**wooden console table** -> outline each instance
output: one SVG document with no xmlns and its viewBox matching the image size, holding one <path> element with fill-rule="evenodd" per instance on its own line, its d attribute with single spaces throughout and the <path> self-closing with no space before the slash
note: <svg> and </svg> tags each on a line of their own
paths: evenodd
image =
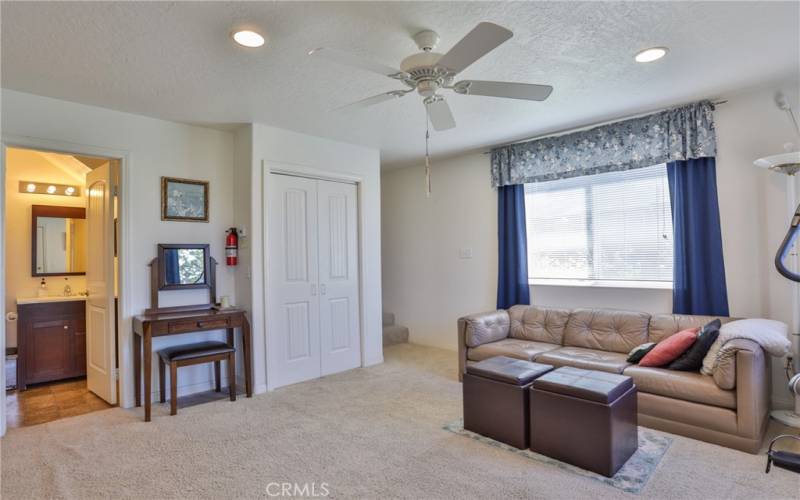
<svg viewBox="0 0 800 500">
<path fill-rule="evenodd" d="M 245 315 L 245 311 L 240 309 L 218 310 L 210 307 L 204 308 L 193 308 L 185 310 L 181 308 L 162 309 L 161 311 L 149 311 L 142 315 L 136 316 L 133 321 L 135 386 L 136 407 L 141 406 L 141 372 L 144 368 L 144 421 L 151 421 L 152 377 L 152 338 L 156 337 L 225 329 L 227 330 L 227 343 L 233 345 L 235 328 L 242 328 L 242 352 L 244 360 L 246 395 L 252 398 L 252 374 L 251 347 L 252 343 L 250 325 Z M 144 362 L 142 367 L 142 357 Z"/>
</svg>

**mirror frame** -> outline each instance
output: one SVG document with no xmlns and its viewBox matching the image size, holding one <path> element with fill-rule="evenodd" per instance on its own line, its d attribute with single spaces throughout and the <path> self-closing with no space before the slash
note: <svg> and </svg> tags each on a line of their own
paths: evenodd
<svg viewBox="0 0 800 500">
<path fill-rule="evenodd" d="M 194 289 L 211 288 L 210 277 L 211 261 L 209 244 L 158 244 L 158 290 L 177 290 Z M 166 278 L 166 251 L 172 249 L 204 249 L 204 271 L 205 283 L 201 284 L 168 284 Z"/>
<path fill-rule="evenodd" d="M 71 219 L 86 219 L 85 207 L 73 207 L 42 205 L 31 205 L 31 273 L 32 277 L 60 276 L 71 276 L 86 275 L 85 271 L 81 272 L 71 272 L 41 273 L 37 271 L 36 261 L 37 237 L 37 217 L 73 218 Z"/>
</svg>

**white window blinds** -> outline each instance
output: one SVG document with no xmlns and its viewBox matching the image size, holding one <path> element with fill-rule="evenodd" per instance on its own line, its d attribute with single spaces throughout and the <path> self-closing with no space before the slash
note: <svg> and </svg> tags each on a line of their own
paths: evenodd
<svg viewBox="0 0 800 500">
<path fill-rule="evenodd" d="M 671 212 L 665 163 L 650 167 L 535 183 L 525 185 L 526 220 L 529 276 L 532 281 L 563 280 L 670 283 L 672 279 L 673 252 Z"/>
</svg>

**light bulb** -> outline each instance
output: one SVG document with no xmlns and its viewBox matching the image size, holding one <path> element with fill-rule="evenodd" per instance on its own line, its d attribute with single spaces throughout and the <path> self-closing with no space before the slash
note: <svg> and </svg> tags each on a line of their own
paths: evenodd
<svg viewBox="0 0 800 500">
<path fill-rule="evenodd" d="M 635 55 L 635 61 L 642 63 L 646 63 L 655 61 L 665 56 L 668 52 L 668 48 L 664 47 L 654 47 L 643 50 L 639 52 Z"/>
<path fill-rule="evenodd" d="M 26 189 L 27 192 L 32 193 L 36 191 L 36 185 L 32 183 L 28 183 L 30 184 L 27 184 Z"/>
<path fill-rule="evenodd" d="M 56 191 L 56 187 L 57 186 L 51 185 L 47 187 L 47 193 L 50 194 L 54 194 Z"/>
<path fill-rule="evenodd" d="M 263 36 L 253 31 L 245 30 L 235 32 L 232 36 L 235 41 L 239 44 L 243 46 L 251 48 L 255 48 L 263 46 L 265 42 L 265 40 Z"/>
</svg>

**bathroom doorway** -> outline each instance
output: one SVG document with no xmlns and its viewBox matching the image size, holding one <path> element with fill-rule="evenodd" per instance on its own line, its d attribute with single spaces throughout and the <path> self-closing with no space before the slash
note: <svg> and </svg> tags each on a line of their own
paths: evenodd
<svg viewBox="0 0 800 500">
<path fill-rule="evenodd" d="M 120 159 L 36 149 L 6 145 L 4 152 L 5 179 L 3 205 L 5 213 L 3 295 L 5 314 L 5 421 L 8 428 L 32 425 L 112 407 L 119 402 L 118 365 L 119 325 L 119 214 Z"/>
</svg>

